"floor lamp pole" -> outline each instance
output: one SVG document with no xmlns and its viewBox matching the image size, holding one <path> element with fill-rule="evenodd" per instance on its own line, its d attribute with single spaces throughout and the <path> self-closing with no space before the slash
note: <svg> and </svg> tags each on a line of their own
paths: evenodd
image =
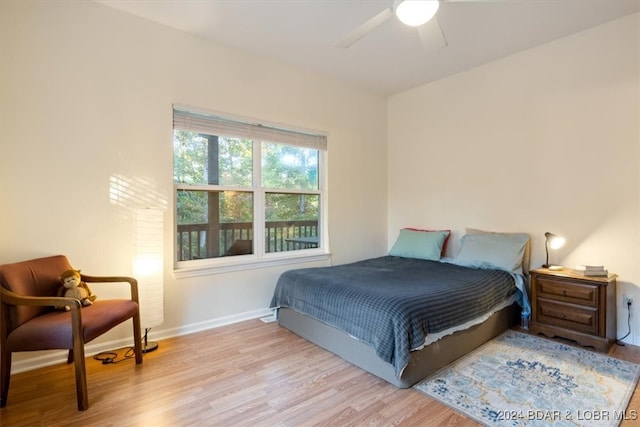
<svg viewBox="0 0 640 427">
<path fill-rule="evenodd" d="M 156 350 L 159 346 L 157 342 L 148 342 L 148 333 L 150 329 L 151 328 L 145 328 L 144 339 L 143 347 L 142 351 L 143 353 L 147 353 Z"/>
</svg>

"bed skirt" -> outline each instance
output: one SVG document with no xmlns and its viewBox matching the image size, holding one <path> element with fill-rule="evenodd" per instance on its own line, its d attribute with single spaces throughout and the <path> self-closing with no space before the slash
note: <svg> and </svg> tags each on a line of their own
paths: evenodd
<svg viewBox="0 0 640 427">
<path fill-rule="evenodd" d="M 445 337 L 419 350 L 411 352 L 410 360 L 399 378 L 395 374 L 393 366 L 380 359 L 373 348 L 366 344 L 353 338 L 342 331 L 287 308 L 278 309 L 278 321 L 280 325 L 313 343 L 339 356 L 345 360 L 375 375 L 400 388 L 408 388 L 455 360 L 473 350 L 516 324 L 520 314 L 520 306 L 515 303 L 495 313 L 483 323 Z"/>
</svg>

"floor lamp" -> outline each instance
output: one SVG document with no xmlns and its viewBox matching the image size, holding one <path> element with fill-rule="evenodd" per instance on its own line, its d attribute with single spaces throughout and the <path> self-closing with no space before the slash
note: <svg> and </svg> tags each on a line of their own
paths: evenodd
<svg viewBox="0 0 640 427">
<path fill-rule="evenodd" d="M 143 353 L 149 352 L 158 348 L 158 344 L 154 342 L 148 342 L 147 336 L 150 329 L 163 323 L 163 276 L 164 272 L 163 265 L 163 212 L 158 209 L 135 209 L 135 245 L 134 276 L 138 282 L 139 299 L 141 320 L 141 325 L 144 329 Z"/>
</svg>

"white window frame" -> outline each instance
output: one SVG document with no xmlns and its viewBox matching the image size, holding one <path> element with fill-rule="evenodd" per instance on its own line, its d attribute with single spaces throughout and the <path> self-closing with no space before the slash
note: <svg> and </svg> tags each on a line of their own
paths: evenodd
<svg viewBox="0 0 640 427">
<path fill-rule="evenodd" d="M 292 128 L 288 126 L 266 123 L 253 119 L 242 118 L 174 104 L 173 109 L 174 124 L 172 131 L 176 129 L 200 132 L 206 134 L 251 139 L 253 143 L 253 184 L 251 188 L 244 188 L 220 185 L 194 185 L 174 183 L 173 195 L 174 205 L 174 218 L 172 231 L 174 238 L 174 274 L 176 278 L 198 276 L 305 262 L 321 261 L 329 258 L 327 187 L 327 134 L 322 132 Z M 185 189 L 211 191 L 249 191 L 253 193 L 253 230 L 254 250 L 252 254 L 183 261 L 177 261 L 177 231 L 178 227 L 177 214 L 177 191 Z M 318 194 L 320 202 L 318 228 L 319 242 L 318 247 L 298 250 L 265 253 L 264 243 L 265 229 L 265 194 L 272 193 L 289 193 Z M 261 187 L 261 144 L 264 139 L 274 143 L 318 149 L 318 190 L 296 190 L 265 188 Z"/>
</svg>

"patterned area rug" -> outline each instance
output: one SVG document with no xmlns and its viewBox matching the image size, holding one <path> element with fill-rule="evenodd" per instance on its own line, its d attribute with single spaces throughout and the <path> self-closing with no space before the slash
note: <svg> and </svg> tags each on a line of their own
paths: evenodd
<svg viewBox="0 0 640 427">
<path fill-rule="evenodd" d="M 507 331 L 501 335 L 419 383 L 415 388 L 482 424 L 490 426 L 617 426 L 623 419 L 640 421 L 640 408 L 627 408 L 640 374 L 640 365 L 616 359 L 599 353 L 511 330 Z"/>
</svg>

